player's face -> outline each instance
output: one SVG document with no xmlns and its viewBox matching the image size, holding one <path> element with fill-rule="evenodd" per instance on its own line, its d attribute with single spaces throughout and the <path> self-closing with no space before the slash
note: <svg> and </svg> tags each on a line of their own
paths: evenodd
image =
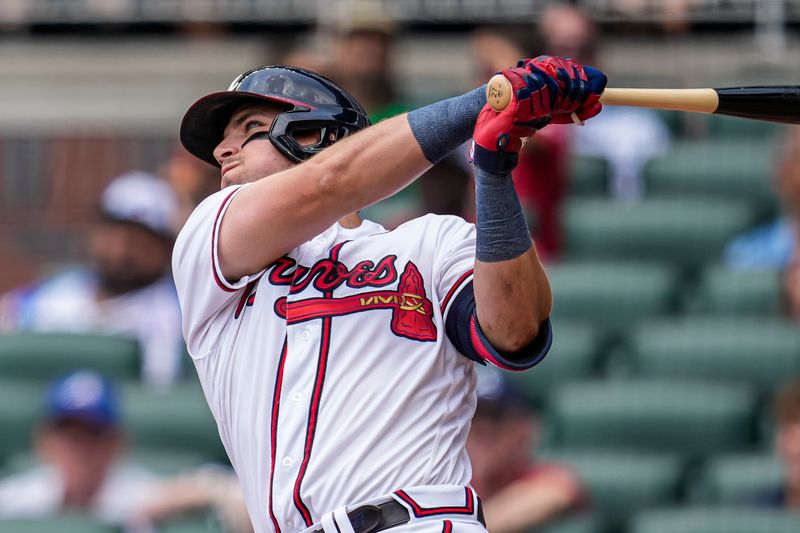
<svg viewBox="0 0 800 533">
<path fill-rule="evenodd" d="M 286 109 L 266 103 L 250 103 L 238 108 L 231 117 L 223 133 L 223 139 L 214 151 L 214 156 L 221 165 L 221 187 L 251 182 L 290 168 L 296 164 L 285 156 L 265 137 L 246 142 L 253 135 L 260 132 L 268 132 L 275 117 Z M 296 139 L 302 144 L 310 144 L 317 141 L 318 132 L 311 132 Z"/>
</svg>

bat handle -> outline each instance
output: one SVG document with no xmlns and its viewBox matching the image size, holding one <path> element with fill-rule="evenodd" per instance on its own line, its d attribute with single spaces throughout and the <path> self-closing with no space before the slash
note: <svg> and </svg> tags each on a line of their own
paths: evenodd
<svg viewBox="0 0 800 533">
<path fill-rule="evenodd" d="M 486 93 L 487 103 L 497 112 L 504 111 L 511 101 L 512 93 L 512 88 L 511 84 L 507 78 L 501 74 L 496 74 L 487 82 Z"/>
</svg>

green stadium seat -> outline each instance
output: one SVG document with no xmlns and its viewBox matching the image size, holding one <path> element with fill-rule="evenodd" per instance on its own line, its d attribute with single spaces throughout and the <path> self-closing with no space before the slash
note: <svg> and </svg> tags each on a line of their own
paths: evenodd
<svg viewBox="0 0 800 533">
<path fill-rule="evenodd" d="M 546 266 L 554 298 L 553 307 L 554 325 L 557 318 L 581 319 L 612 328 L 626 326 L 634 320 L 667 314 L 675 308 L 680 278 L 677 270 L 666 264 L 630 262 L 582 262 L 574 261 Z"/>
<path fill-rule="evenodd" d="M 161 524 L 156 528 L 154 533 L 223 533 L 226 531 L 217 519 L 211 514 L 206 515 L 193 515 L 174 518 Z"/>
<path fill-rule="evenodd" d="M 567 203 L 564 214 L 565 250 L 568 258 L 625 259 L 662 261 L 684 267 L 693 267 L 718 259 L 726 243 L 734 236 L 752 226 L 756 221 L 756 208 L 748 202 L 740 200 L 689 198 L 648 198 L 635 203 L 623 203 L 610 199 L 571 198 Z"/>
<path fill-rule="evenodd" d="M 781 280 L 779 272 L 771 270 L 750 270 L 742 271 L 717 264 L 708 266 L 703 270 L 697 287 L 693 290 L 687 301 L 687 312 L 694 313 L 761 316 L 779 313 L 781 304 Z"/>
<path fill-rule="evenodd" d="M 734 454 L 712 457 L 706 460 L 701 469 L 695 482 L 691 484 L 689 496 L 692 501 L 703 504 L 727 504 L 731 505 L 753 503 L 759 498 L 780 486 L 783 481 L 783 466 L 774 454 L 754 454 Z"/>
<path fill-rule="evenodd" d="M 218 460 L 219 458 L 196 452 L 192 449 L 179 449 L 144 447 L 139 447 L 131 450 L 130 457 L 132 461 L 157 474 L 168 476 L 176 475 Z"/>
<path fill-rule="evenodd" d="M 31 444 L 32 432 L 43 411 L 45 387 L 44 383 L 38 383 L 9 380 L 3 380 L 0 385 L 0 461 L 5 462 L 9 460 L 12 455 L 29 449 Z"/>
<path fill-rule="evenodd" d="M 686 114 L 681 112 L 670 110 L 653 110 L 665 124 L 669 130 L 673 137 L 680 137 L 684 135 L 685 126 L 684 121 Z"/>
<path fill-rule="evenodd" d="M 590 494 L 590 504 L 593 511 L 601 515 L 611 524 L 618 524 L 634 512 L 648 508 L 670 505 L 677 501 L 684 468 L 682 461 L 678 455 L 606 450 L 562 451 L 554 450 L 545 458 L 571 467 L 584 483 Z"/>
<path fill-rule="evenodd" d="M 629 533 L 794 533 L 800 532 L 800 515 L 788 513 L 778 510 L 735 508 L 686 508 L 682 509 L 672 509 L 645 511 L 635 517 L 629 529 Z"/>
<path fill-rule="evenodd" d="M 95 519 L 78 515 L 62 515 L 57 517 L 36 519 L 4 520 L 0 520 L 0 533 L 119 533 L 119 528 L 105 524 L 99 522 Z"/>
<path fill-rule="evenodd" d="M 570 195 L 591 196 L 608 196 L 608 186 L 609 164 L 606 159 L 598 157 L 584 156 L 573 156 L 570 161 L 568 188 Z"/>
<path fill-rule="evenodd" d="M 136 448 L 128 451 L 126 459 L 156 474 L 166 476 L 176 475 L 212 462 L 216 460 L 188 449 L 184 450 L 149 448 Z M 21 472 L 37 466 L 38 462 L 30 449 L 9 457 L 2 472 L 3 476 Z"/>
<path fill-rule="evenodd" d="M 707 120 L 707 130 L 710 138 L 719 139 L 734 139 L 751 140 L 756 139 L 761 140 L 774 138 L 778 136 L 781 130 L 782 126 L 778 124 L 764 121 L 748 120 L 736 117 L 712 114 L 705 117 Z"/>
<path fill-rule="evenodd" d="M 149 449 L 157 449 L 163 452 L 172 451 L 182 453 L 187 449 L 186 461 L 175 464 L 188 464 L 201 459 L 205 461 L 216 460 L 226 462 L 227 458 L 219 438 L 216 426 L 199 385 L 192 383 L 183 383 L 175 386 L 167 392 L 156 394 L 138 384 L 130 384 L 121 386 L 122 417 L 125 428 L 133 442 L 134 449 L 142 448 L 145 458 Z M 0 383 L 0 462 L 7 462 L 14 455 L 28 451 L 30 447 L 32 431 L 42 415 L 46 387 L 45 383 L 7 380 Z M 154 459 L 154 464 L 159 464 L 159 460 Z"/>
<path fill-rule="evenodd" d="M 82 368 L 90 368 L 102 373 L 113 379 L 137 379 L 139 375 L 140 361 L 140 349 L 137 341 L 126 337 L 109 335 L 62 333 L 21 332 L 0 335 L 0 373 L 5 379 L 14 377 L 25 379 L 50 380 L 63 373 Z"/>
<path fill-rule="evenodd" d="M 604 526 L 600 518 L 594 515 L 583 515 L 571 516 L 556 520 L 542 527 L 527 530 L 525 533 L 602 533 L 604 530 Z"/>
<path fill-rule="evenodd" d="M 689 457 L 741 450 L 753 444 L 756 395 L 748 386 L 675 380 L 628 380 L 603 380 L 568 382 L 555 387 L 548 398 L 548 410 L 553 428 L 555 446 L 571 448 L 608 448 L 635 449 L 681 453 Z"/>
<path fill-rule="evenodd" d="M 768 392 L 791 375 L 800 375 L 800 330 L 796 325 L 785 320 L 753 317 L 704 317 L 652 320 L 634 325 L 629 339 L 633 367 L 638 374 L 651 377 L 671 377 L 736 381 L 750 384 L 764 392 Z"/>
<path fill-rule="evenodd" d="M 165 393 L 156 394 L 137 384 L 129 384 L 123 387 L 123 414 L 127 429 L 136 447 L 170 448 L 180 450 L 191 450 L 196 453 L 221 460 L 227 459 L 219 437 L 216 425 L 211 414 L 200 386 L 194 383 L 183 383 L 175 386 Z"/>
<path fill-rule="evenodd" d="M 684 468 L 683 463 L 677 454 L 668 454 L 614 451 L 610 450 L 583 450 L 581 451 L 555 451 L 545 457 L 548 461 L 552 460 L 569 466 L 582 480 L 589 492 L 591 508 L 611 524 L 618 524 L 627 516 L 639 510 L 668 505 L 677 502 Z"/>
<path fill-rule="evenodd" d="M 409 214 L 417 212 L 419 208 L 421 192 L 419 183 L 416 182 L 394 194 L 372 205 L 365 208 L 362 212 L 364 217 L 382 224 L 396 224 L 398 220 L 407 219 Z"/>
<path fill-rule="evenodd" d="M 762 208 L 772 210 L 778 205 L 772 182 L 775 154 L 775 145 L 771 139 L 723 140 L 708 140 L 688 140 L 674 144 L 666 156 L 652 161 L 645 169 L 645 186 L 647 196 L 699 195 L 720 199 L 742 198 L 756 203 Z"/>
<path fill-rule="evenodd" d="M 600 331 L 589 323 L 554 319 L 553 324 L 555 342 L 546 358 L 534 368 L 525 372 L 511 372 L 506 375 L 533 406 L 540 406 L 551 386 L 564 380 L 588 378 L 597 373 L 601 348 Z"/>
</svg>

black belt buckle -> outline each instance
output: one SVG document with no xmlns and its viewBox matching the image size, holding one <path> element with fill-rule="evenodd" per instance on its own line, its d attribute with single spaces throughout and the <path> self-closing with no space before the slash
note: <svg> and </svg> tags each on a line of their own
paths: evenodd
<svg viewBox="0 0 800 533">
<path fill-rule="evenodd" d="M 359 507 L 348 513 L 348 517 L 355 532 L 356 533 L 375 533 L 406 523 L 411 519 L 407 509 L 401 504 L 394 500 L 391 500 L 377 505 L 366 505 Z"/>
<path fill-rule="evenodd" d="M 374 531 L 381 521 L 381 510 L 378 506 L 372 505 L 365 505 L 347 513 L 348 518 L 352 526 L 355 533 L 370 533 Z"/>
</svg>

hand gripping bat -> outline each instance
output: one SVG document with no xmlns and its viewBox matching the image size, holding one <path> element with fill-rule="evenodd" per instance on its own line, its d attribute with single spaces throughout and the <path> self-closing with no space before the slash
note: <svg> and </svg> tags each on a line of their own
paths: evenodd
<svg viewBox="0 0 800 533">
<path fill-rule="evenodd" d="M 606 88 L 600 98 L 602 104 L 653 108 L 658 109 L 721 114 L 765 121 L 800 124 L 800 86 L 780 85 L 721 88 L 671 89 Z M 495 111 L 503 111 L 511 99 L 511 84 L 501 73 L 491 78 L 487 86 L 487 101 Z"/>
</svg>

